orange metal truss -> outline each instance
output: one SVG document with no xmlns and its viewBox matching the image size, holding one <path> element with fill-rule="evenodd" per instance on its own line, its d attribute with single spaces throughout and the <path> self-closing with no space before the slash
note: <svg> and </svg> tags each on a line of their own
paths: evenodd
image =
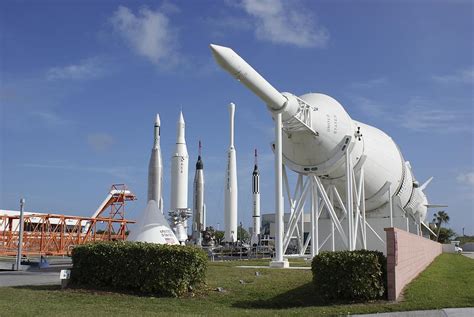
<svg viewBox="0 0 474 317">
<path fill-rule="evenodd" d="M 127 236 L 128 225 L 135 221 L 125 219 L 125 205 L 127 201 L 136 200 L 136 196 L 128 190 L 124 184 L 117 184 L 112 186 L 110 193 L 113 193 L 110 198 L 95 218 L 89 217 L 69 216 L 54 214 L 32 214 L 24 215 L 23 249 L 23 255 L 69 255 L 74 246 L 97 241 L 106 241 L 125 240 Z M 0 215 L 0 255 L 16 255 L 19 237 L 19 215 L 12 216 Z"/>
</svg>

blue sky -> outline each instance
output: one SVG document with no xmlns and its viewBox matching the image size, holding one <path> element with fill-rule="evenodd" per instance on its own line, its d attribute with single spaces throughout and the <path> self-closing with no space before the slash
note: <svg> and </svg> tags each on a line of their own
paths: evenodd
<svg viewBox="0 0 474 317">
<path fill-rule="evenodd" d="M 154 114 L 160 113 L 162 124 L 162 150 L 164 161 L 165 209 L 169 202 L 170 160 L 175 141 L 176 122 L 181 107 L 187 124 L 186 136 L 190 158 L 189 206 L 198 140 L 202 140 L 205 169 L 208 224 L 223 226 L 223 189 L 228 133 L 228 102 L 236 103 L 236 139 L 239 185 L 239 220 L 249 226 L 251 222 L 251 176 L 254 147 L 260 151 L 262 212 L 273 211 L 272 134 L 272 121 L 262 102 L 220 69 L 213 61 L 208 45 L 214 43 L 231 47 L 251 64 L 278 89 L 299 95 L 309 92 L 323 92 L 336 98 L 354 119 L 373 125 L 387 132 L 398 144 L 420 182 L 435 176 L 426 193 L 431 203 L 447 203 L 451 227 L 459 233 L 474 234 L 474 149 L 473 132 L 474 39 L 473 4 L 469 1 L 442 2 L 438 1 L 227 1 L 2 1 L 0 5 L 0 209 L 18 209 L 19 197 L 27 197 L 27 210 L 89 216 L 98 207 L 112 183 L 126 183 L 140 200 L 128 205 L 128 217 L 134 219 L 146 206 L 147 166 L 153 139 Z"/>
</svg>

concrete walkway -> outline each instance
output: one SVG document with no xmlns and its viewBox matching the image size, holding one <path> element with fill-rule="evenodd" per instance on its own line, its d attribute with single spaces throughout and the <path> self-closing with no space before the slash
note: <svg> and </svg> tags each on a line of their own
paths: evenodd
<svg viewBox="0 0 474 317">
<path fill-rule="evenodd" d="M 474 259 L 474 252 L 462 252 L 462 256 L 463 255 L 472 259 Z"/>
<path fill-rule="evenodd" d="M 436 310 L 414 311 L 398 312 L 382 313 L 374 314 L 352 315 L 350 316 L 367 317 L 374 317 L 378 316 L 383 317 L 474 317 L 474 308 L 448 308 L 446 309 Z"/>
<path fill-rule="evenodd" d="M 38 270 L 36 271 L 0 271 L 0 287 L 24 286 L 29 285 L 60 285 L 60 280 L 59 278 L 60 270 Z"/>
</svg>

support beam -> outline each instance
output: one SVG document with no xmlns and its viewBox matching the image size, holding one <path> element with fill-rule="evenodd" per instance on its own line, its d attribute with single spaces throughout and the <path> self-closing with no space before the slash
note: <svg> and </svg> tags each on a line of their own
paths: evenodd
<svg viewBox="0 0 474 317">
<path fill-rule="evenodd" d="M 279 268 L 289 267 L 288 261 L 283 258 L 283 243 L 284 221 L 283 203 L 282 172 L 282 122 L 281 113 L 276 113 L 275 116 L 275 219 L 276 230 L 275 241 L 275 258 L 270 263 L 270 267 L 281 267 Z"/>
</svg>

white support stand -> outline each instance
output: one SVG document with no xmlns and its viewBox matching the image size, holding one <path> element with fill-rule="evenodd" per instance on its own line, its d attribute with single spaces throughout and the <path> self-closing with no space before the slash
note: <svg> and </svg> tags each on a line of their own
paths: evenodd
<svg viewBox="0 0 474 317">
<path fill-rule="evenodd" d="M 270 267 L 283 268 L 288 268 L 289 266 L 288 260 L 283 258 L 284 253 L 283 246 L 284 219 L 283 202 L 283 193 L 282 160 L 282 122 L 281 113 L 277 113 L 275 116 L 275 222 L 276 226 L 275 245 L 275 258 L 270 263 Z"/>
<path fill-rule="evenodd" d="M 290 215 L 286 232 L 278 230 L 279 223 L 283 222 L 283 215 L 276 211 L 276 229 L 275 242 L 277 254 L 274 262 L 280 262 L 280 251 L 282 257 L 305 257 L 318 255 L 322 246 L 329 241 L 331 250 L 336 250 L 336 233 L 340 238 L 346 250 L 353 250 L 360 248 L 367 248 L 367 227 L 375 233 L 371 226 L 366 222 L 364 180 L 364 168 L 365 156 L 361 157 L 360 168 L 357 177 L 350 156 L 346 151 L 346 202 L 344 203 L 335 185 L 330 184 L 325 187 L 322 183 L 320 177 L 313 173 L 305 175 L 298 175 L 293 197 L 289 197 L 290 192 L 285 167 L 280 175 L 285 175 L 285 187 L 290 208 Z M 319 221 L 322 216 L 329 217 L 331 224 L 331 232 L 320 241 Z M 311 223 L 311 227 L 305 242 L 304 235 L 304 206 L 308 200 L 310 204 L 309 208 Z M 284 255 L 290 243 L 293 239 L 297 239 L 298 255 Z M 278 142 L 276 142 L 275 152 L 278 152 Z"/>
</svg>

